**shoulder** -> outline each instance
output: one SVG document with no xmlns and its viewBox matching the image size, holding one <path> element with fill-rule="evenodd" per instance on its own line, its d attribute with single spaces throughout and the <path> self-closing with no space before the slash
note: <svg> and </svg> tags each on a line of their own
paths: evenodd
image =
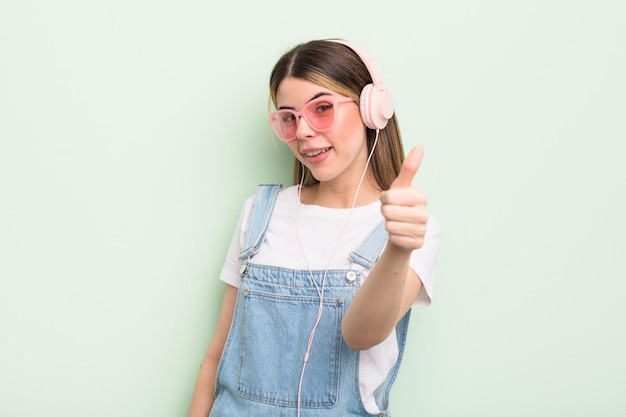
<svg viewBox="0 0 626 417">
<path fill-rule="evenodd" d="M 281 184 L 277 183 L 270 183 L 266 184 L 259 184 L 259 185 L 253 194 L 247 197 L 244 203 L 241 216 L 241 222 L 243 225 L 247 225 L 254 209 L 259 208 L 264 211 L 266 210 L 270 203 L 268 196 L 277 190 L 277 192 L 274 209 L 277 207 L 291 209 L 297 204 L 298 199 L 297 186 L 291 186 L 285 187 Z M 260 205 L 255 207 L 257 200 Z"/>
<path fill-rule="evenodd" d="M 285 187 L 279 183 L 268 183 L 266 184 L 259 184 L 254 193 L 247 198 L 244 204 L 244 208 L 247 212 L 251 210 L 255 201 L 268 200 L 268 197 L 276 192 L 276 204 L 296 204 L 298 200 L 298 187 L 297 185 Z"/>
</svg>

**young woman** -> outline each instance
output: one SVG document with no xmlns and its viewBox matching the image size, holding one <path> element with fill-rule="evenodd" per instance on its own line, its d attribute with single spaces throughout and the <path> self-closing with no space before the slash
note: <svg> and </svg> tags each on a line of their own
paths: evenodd
<svg viewBox="0 0 626 417">
<path fill-rule="evenodd" d="M 270 96 L 275 110 L 269 120 L 277 136 L 290 148 L 295 157 L 294 186 L 263 185 L 246 201 L 220 277 L 226 284 L 222 308 L 215 333 L 204 358 L 193 395 L 189 416 L 295 416 L 356 416 L 389 415 L 389 394 L 402 358 L 410 309 L 430 305 L 435 265 L 441 237 L 440 227 L 427 210 L 425 193 L 411 184 L 424 152 L 421 146 L 413 149 L 405 159 L 392 101 L 373 62 L 355 46 L 338 40 L 315 40 L 294 47 L 279 59 L 270 76 Z"/>
</svg>

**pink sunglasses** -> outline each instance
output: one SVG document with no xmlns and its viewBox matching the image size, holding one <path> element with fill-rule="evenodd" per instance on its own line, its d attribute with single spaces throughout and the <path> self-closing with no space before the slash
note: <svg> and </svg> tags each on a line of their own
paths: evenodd
<svg viewBox="0 0 626 417">
<path fill-rule="evenodd" d="M 291 109 L 280 109 L 270 114 L 269 119 L 273 129 L 277 136 L 283 141 L 287 142 L 295 139 L 299 120 L 302 116 L 309 126 L 314 130 L 320 132 L 326 131 L 332 128 L 336 120 L 336 113 L 335 109 L 339 103 L 349 102 L 353 102 L 353 99 L 346 97 L 339 97 L 331 95 L 326 95 L 313 100 L 306 104 L 299 112 Z"/>
</svg>

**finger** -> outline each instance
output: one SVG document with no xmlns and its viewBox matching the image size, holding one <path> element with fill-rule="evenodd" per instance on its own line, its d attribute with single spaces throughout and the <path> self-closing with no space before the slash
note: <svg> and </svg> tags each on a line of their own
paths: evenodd
<svg viewBox="0 0 626 417">
<path fill-rule="evenodd" d="M 419 145 L 411 150 L 403 163 L 398 176 L 392 183 L 391 188 L 410 187 L 413 179 L 419 168 L 424 154 L 423 145 Z"/>
<path fill-rule="evenodd" d="M 428 212 L 425 206 L 419 207 L 411 207 L 392 205 L 383 205 L 381 208 L 381 213 L 387 222 L 401 222 L 415 225 L 426 224 L 428 219 Z"/>
<path fill-rule="evenodd" d="M 426 231 L 425 225 L 408 225 L 404 223 L 388 222 L 386 224 L 386 229 L 388 233 L 388 242 L 401 247 L 412 250 L 420 248 L 423 244 Z"/>
<path fill-rule="evenodd" d="M 421 189 L 413 187 L 398 188 L 390 189 L 381 193 L 380 200 L 383 205 L 415 206 L 420 205 L 426 205 L 428 198 L 426 194 Z"/>
<path fill-rule="evenodd" d="M 426 233 L 426 224 L 409 224 L 402 222 L 387 222 L 386 226 L 386 230 L 390 236 L 405 237 L 413 239 L 423 239 Z"/>
</svg>

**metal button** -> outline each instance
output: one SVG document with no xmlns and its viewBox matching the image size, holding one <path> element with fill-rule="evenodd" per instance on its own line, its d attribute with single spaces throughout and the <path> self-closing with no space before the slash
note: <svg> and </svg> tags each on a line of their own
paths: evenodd
<svg viewBox="0 0 626 417">
<path fill-rule="evenodd" d="M 346 280 L 346 282 L 351 283 L 355 282 L 356 278 L 356 272 L 354 271 L 348 271 L 345 278 Z"/>
<path fill-rule="evenodd" d="M 247 274 L 248 270 L 248 268 L 246 264 L 243 264 L 240 269 L 240 274 L 242 277 Z"/>
</svg>

